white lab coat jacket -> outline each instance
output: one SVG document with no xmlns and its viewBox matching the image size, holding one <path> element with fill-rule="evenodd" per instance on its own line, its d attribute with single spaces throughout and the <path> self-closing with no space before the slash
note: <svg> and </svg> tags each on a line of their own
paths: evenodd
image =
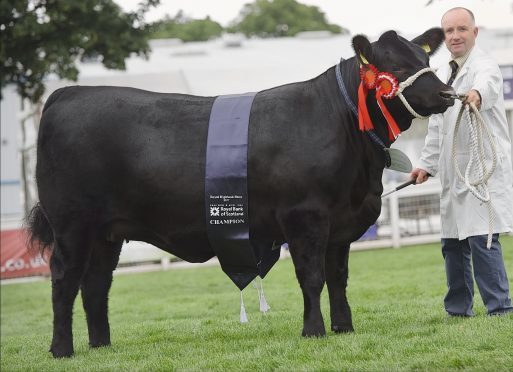
<svg viewBox="0 0 513 372">
<path fill-rule="evenodd" d="M 497 168 L 488 182 L 493 210 L 493 233 L 501 233 L 513 230 L 513 175 L 511 157 L 511 141 L 505 114 L 503 94 L 503 80 L 497 63 L 475 45 L 452 85 L 458 94 L 464 94 L 473 89 L 479 91 L 481 98 L 481 106 L 480 113 L 492 134 L 496 145 L 497 157 Z M 442 187 L 441 202 L 441 237 L 464 239 L 470 236 L 488 234 L 489 228 L 488 207 L 480 202 L 466 187 L 456 174 L 452 159 L 452 146 L 454 130 L 458 113 L 462 103 L 457 99 L 455 104 L 444 113 L 431 116 L 425 143 L 418 166 L 434 176 L 438 173 Z M 470 149 L 470 135 L 467 121 L 468 115 L 463 115 L 457 138 L 456 156 L 463 176 L 469 159 Z M 443 81 L 447 81 L 450 67 L 448 63 L 439 68 L 436 75 Z M 490 148 L 486 146 L 487 164 L 491 164 Z M 484 134 L 484 142 L 488 142 Z"/>
</svg>

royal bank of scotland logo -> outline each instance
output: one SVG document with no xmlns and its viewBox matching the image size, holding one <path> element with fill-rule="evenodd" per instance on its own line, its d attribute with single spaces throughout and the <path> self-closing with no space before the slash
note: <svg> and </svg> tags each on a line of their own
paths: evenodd
<svg viewBox="0 0 513 372">
<path fill-rule="evenodd" d="M 219 216 L 220 212 L 220 208 L 218 207 L 210 207 L 210 215 L 213 216 Z"/>
</svg>

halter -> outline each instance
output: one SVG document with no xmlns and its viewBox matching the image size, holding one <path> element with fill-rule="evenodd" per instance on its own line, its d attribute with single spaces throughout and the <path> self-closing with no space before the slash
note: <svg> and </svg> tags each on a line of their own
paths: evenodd
<svg viewBox="0 0 513 372">
<path fill-rule="evenodd" d="M 391 99 L 398 96 L 406 108 L 415 118 L 424 119 L 428 117 L 418 114 L 410 105 L 402 93 L 405 89 L 413 84 L 420 75 L 429 72 L 436 72 L 431 68 L 427 67 L 420 70 L 399 84 L 397 78 L 388 72 L 380 72 L 373 64 L 367 64 L 360 67 L 361 82 L 358 91 L 358 110 L 349 97 L 345 88 L 341 75 L 339 62 L 335 68 L 338 85 L 341 92 L 346 102 L 357 117 L 359 121 L 359 130 L 369 132 L 373 131 L 374 127 L 370 118 L 366 104 L 366 98 L 369 90 L 376 90 L 376 100 L 388 124 L 389 138 L 391 141 L 395 141 L 401 132 L 396 122 L 384 104 L 382 99 Z M 379 144 L 382 145 L 381 140 Z"/>
<path fill-rule="evenodd" d="M 411 114 L 415 117 L 419 119 L 425 119 L 430 116 L 424 116 L 417 113 L 411 106 L 406 99 L 402 93 L 405 89 L 413 84 L 418 77 L 425 73 L 430 72 L 435 73 L 435 70 L 429 67 L 427 67 L 422 69 L 399 84 L 399 88 L 396 94 L 400 98 L 404 105 Z"/>
</svg>

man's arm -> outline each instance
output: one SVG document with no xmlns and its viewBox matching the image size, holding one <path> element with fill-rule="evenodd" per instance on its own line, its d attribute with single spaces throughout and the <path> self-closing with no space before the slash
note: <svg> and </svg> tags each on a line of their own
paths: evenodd
<svg viewBox="0 0 513 372">
<path fill-rule="evenodd" d="M 481 95 L 479 91 L 475 89 L 471 89 L 466 95 L 466 99 L 462 103 L 467 104 L 473 103 L 479 111 L 481 108 L 481 101 L 482 103 Z"/>
<path fill-rule="evenodd" d="M 440 154 L 439 145 L 439 127 L 443 120 L 443 114 L 432 115 L 429 121 L 428 128 L 428 132 L 425 139 L 425 143 L 421 153 L 421 155 L 418 166 L 410 174 L 410 178 L 415 178 L 418 184 L 425 182 L 429 176 L 434 176 L 438 173 L 439 152 Z"/>
<path fill-rule="evenodd" d="M 503 82 L 502 76 L 499 68 L 495 61 L 490 58 L 486 58 L 479 62 L 472 87 L 472 89 L 468 92 L 468 96 L 464 103 L 468 103 L 473 102 L 479 110 L 483 111 L 491 108 L 496 102 L 499 96 Z"/>
<path fill-rule="evenodd" d="M 410 179 L 414 179 L 416 180 L 416 184 L 420 184 L 424 182 L 429 178 L 430 174 L 424 170 L 420 168 L 414 168 L 410 174 Z"/>
</svg>

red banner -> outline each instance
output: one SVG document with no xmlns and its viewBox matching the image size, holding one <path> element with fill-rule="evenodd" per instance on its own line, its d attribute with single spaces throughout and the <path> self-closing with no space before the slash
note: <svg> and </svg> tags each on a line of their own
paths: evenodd
<svg viewBox="0 0 513 372">
<path fill-rule="evenodd" d="M 15 229 L 13 230 L 2 230 L 0 238 L 0 254 L 1 260 L 0 279 L 6 279 L 39 275 L 48 275 L 50 271 L 48 263 L 43 260 L 39 253 L 32 254 L 28 252 L 26 243 L 27 241 L 27 236 L 24 229 Z"/>
</svg>

